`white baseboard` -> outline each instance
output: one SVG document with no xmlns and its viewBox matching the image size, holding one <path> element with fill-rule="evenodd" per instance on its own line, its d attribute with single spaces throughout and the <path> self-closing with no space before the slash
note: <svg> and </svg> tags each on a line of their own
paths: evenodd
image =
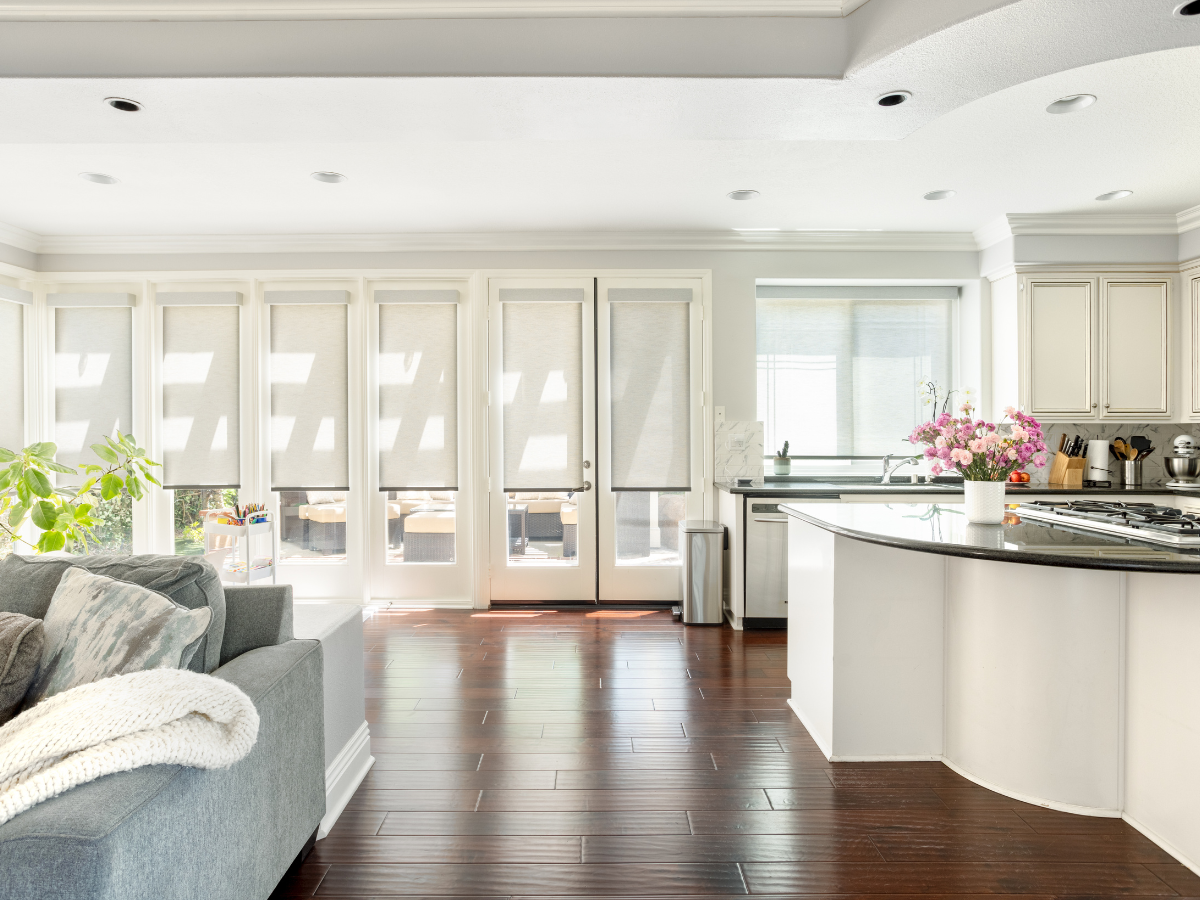
<svg viewBox="0 0 1200 900">
<path fill-rule="evenodd" d="M 327 768 L 325 780 L 326 786 L 326 813 L 320 823 L 317 835 L 318 840 L 325 838 L 375 761 L 370 752 L 370 737 L 368 724 L 365 720 L 354 735 L 350 738 Z"/>
<path fill-rule="evenodd" d="M 1195 874 L 1200 875 L 1200 866 L 1180 850 L 1176 846 L 1159 835 L 1153 830 L 1126 813 L 1121 816 L 1125 821 Z"/>
<path fill-rule="evenodd" d="M 792 697 L 786 700 L 787 705 L 792 709 L 821 751 L 828 759 L 832 759 L 832 748 L 817 731 L 808 720 L 804 713 L 793 702 Z"/>
<path fill-rule="evenodd" d="M 1108 808 L 1096 808 L 1064 803 L 1005 789 L 978 777 L 943 756 L 941 761 L 957 774 L 993 792 L 1025 803 L 1072 814 L 1093 817 L 1122 818 L 1121 810 Z"/>
</svg>

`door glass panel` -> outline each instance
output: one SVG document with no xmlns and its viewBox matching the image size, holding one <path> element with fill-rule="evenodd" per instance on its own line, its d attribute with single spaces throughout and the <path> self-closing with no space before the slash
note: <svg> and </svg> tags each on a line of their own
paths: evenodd
<svg viewBox="0 0 1200 900">
<path fill-rule="evenodd" d="M 344 562 L 346 558 L 346 492 L 322 490 L 280 491 L 280 556 L 282 560 L 294 560 Z"/>
<path fill-rule="evenodd" d="M 616 527 L 615 531 L 616 561 L 617 566 L 679 566 L 678 525 L 686 516 L 687 493 L 683 492 L 626 491 L 615 493 Z"/>
<path fill-rule="evenodd" d="M 503 473 L 507 515 L 508 557 L 511 565 L 578 566 L 578 502 L 573 502 L 583 474 L 583 404 L 582 289 L 499 291 L 503 314 Z"/>
<path fill-rule="evenodd" d="M 455 562 L 455 527 L 456 491 L 391 491 L 386 493 L 387 539 L 387 563 L 438 563 L 449 564 Z"/>
</svg>

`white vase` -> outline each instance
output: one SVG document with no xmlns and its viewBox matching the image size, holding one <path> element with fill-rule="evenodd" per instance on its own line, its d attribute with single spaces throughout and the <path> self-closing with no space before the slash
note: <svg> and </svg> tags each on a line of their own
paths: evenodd
<svg viewBox="0 0 1200 900">
<path fill-rule="evenodd" d="M 1004 505 L 1005 481 L 974 481 L 968 480 L 964 482 L 966 516 L 969 523 L 985 525 L 998 525 L 1002 523 L 1004 515 Z"/>
</svg>

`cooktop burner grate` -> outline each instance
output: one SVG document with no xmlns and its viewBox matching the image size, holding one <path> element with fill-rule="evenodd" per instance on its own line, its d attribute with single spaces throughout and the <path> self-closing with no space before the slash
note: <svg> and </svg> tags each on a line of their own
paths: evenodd
<svg viewBox="0 0 1200 900">
<path fill-rule="evenodd" d="M 1112 501 L 1078 500 L 1065 502 L 1036 501 L 1020 504 L 1018 511 L 1022 516 L 1038 520 L 1055 522 L 1080 528 L 1162 543 L 1200 546 L 1200 516 L 1187 513 L 1175 508 L 1159 506 L 1151 503 L 1127 503 Z"/>
</svg>

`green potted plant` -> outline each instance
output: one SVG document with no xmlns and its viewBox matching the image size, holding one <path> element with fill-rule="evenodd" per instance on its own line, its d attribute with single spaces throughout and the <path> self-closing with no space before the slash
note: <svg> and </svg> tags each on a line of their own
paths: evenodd
<svg viewBox="0 0 1200 900">
<path fill-rule="evenodd" d="M 14 545 L 24 544 L 38 553 L 80 549 L 86 552 L 89 540 L 96 541 L 93 528 L 99 524 L 92 514 L 98 501 L 115 500 L 124 490 L 135 502 L 145 495 L 146 483 L 161 484 L 149 470 L 160 465 L 149 459 L 133 438 L 116 431 L 115 438 L 106 436 L 103 443 L 92 444 L 91 448 L 102 464 L 80 464 L 77 469 L 84 474 L 84 482 L 76 488 L 55 488 L 52 483 L 52 473 L 76 475 L 77 471 L 54 461 L 58 446 L 52 442 L 37 442 L 17 452 L 0 447 L 0 518 L 0 535 Z M 36 541 L 27 540 L 21 530 L 28 520 L 39 533 Z"/>
<path fill-rule="evenodd" d="M 785 441 L 781 450 L 776 453 L 774 459 L 774 473 L 777 475 L 789 475 L 791 470 L 791 460 L 789 456 L 789 442 Z"/>
</svg>

